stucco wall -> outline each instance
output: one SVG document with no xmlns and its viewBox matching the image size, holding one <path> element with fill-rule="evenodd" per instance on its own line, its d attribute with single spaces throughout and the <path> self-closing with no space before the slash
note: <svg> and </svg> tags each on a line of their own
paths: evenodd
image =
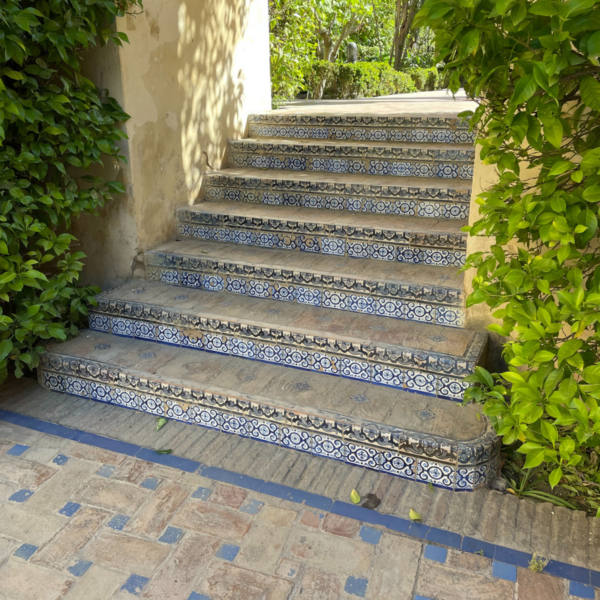
<svg viewBox="0 0 600 600">
<path fill-rule="evenodd" d="M 101 211 L 100 217 L 85 217 L 78 222 L 75 231 L 87 256 L 83 281 L 107 288 L 131 278 L 136 269 L 136 256 L 174 235 L 174 207 L 192 203 L 197 198 L 206 168 L 220 168 L 225 157 L 227 139 L 243 137 L 248 113 L 271 109 L 267 0 L 145 0 L 143 13 L 118 19 L 115 27 L 128 35 L 130 43 L 121 48 L 109 46 L 92 51 L 86 58 L 85 74 L 117 99 L 131 118 L 123 127 L 130 138 L 122 143 L 129 162 L 115 174 L 125 185 L 127 193 L 115 199 Z M 114 173 L 114 167 L 107 165 L 105 171 Z"/>
</svg>

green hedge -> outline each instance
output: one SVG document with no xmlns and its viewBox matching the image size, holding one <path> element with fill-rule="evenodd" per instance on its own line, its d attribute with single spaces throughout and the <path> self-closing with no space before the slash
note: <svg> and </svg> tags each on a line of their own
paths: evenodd
<svg viewBox="0 0 600 600">
<path fill-rule="evenodd" d="M 313 98 L 331 98 L 342 99 L 383 96 L 387 95 L 439 89 L 443 87 L 446 78 L 439 75 L 436 68 L 425 69 L 419 68 L 412 68 L 405 72 L 395 71 L 388 63 L 378 62 L 332 63 L 325 61 L 318 61 L 313 64 L 308 77 L 309 90 Z"/>
</svg>

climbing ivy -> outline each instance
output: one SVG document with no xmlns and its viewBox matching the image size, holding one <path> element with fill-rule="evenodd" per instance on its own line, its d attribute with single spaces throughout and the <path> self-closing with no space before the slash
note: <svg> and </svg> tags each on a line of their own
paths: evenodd
<svg viewBox="0 0 600 600">
<path fill-rule="evenodd" d="M 133 5 L 141 6 L 141 0 L 0 0 L 0 383 L 5 380 L 10 363 L 19 378 L 27 368 L 37 367 L 44 340 L 63 340 L 74 334 L 87 313 L 86 304 L 98 290 L 93 287 L 76 287 L 85 255 L 75 250 L 78 241 L 69 231 L 74 220 L 82 214 L 93 213 L 115 194 L 125 192 L 121 183 L 86 174 L 93 164 L 102 164 L 104 160 L 123 161 L 118 144 L 125 135 L 116 124 L 128 118 L 114 99 L 101 96 L 101 91 L 81 74 L 82 52 L 99 43 L 128 41 L 126 34 L 111 30 L 110 23 Z"/>
<path fill-rule="evenodd" d="M 466 304 L 488 303 L 499 322 L 488 329 L 510 338 L 503 348 L 509 371 L 493 376 L 481 368 L 472 379 L 481 385 L 468 390 L 466 399 L 481 402 L 505 444 L 514 445 L 525 458 L 524 469 L 541 469 L 551 487 L 560 486 L 596 509 L 599 479 L 597 449 L 600 444 L 600 260 L 598 219 L 600 203 L 600 4 L 594 0 L 426 0 L 414 24 L 434 29 L 438 56 L 452 73 L 451 88 L 456 92 L 461 85 L 480 105 L 469 116 L 477 133 L 483 162 L 497 166 L 499 182 L 479 196 L 479 220 L 466 230 L 472 235 L 486 235 L 493 241 L 490 251 L 470 254 L 465 269 L 475 269 L 474 290 Z"/>
</svg>

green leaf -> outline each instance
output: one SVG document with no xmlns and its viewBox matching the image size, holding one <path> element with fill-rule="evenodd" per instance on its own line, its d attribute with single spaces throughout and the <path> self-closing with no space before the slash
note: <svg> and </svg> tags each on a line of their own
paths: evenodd
<svg viewBox="0 0 600 600">
<path fill-rule="evenodd" d="M 0 361 L 2 361 L 7 358 L 7 357 L 13 349 L 13 344 L 11 340 L 10 339 L 6 339 L 1 342 L 0 343 Z"/>
<path fill-rule="evenodd" d="M 172 454 L 172 449 L 163 449 L 159 450 L 155 450 L 155 453 L 158 454 Z"/>
<path fill-rule="evenodd" d="M 518 105 L 523 103 L 530 99 L 536 92 L 538 86 L 533 75 L 527 75 L 519 80 L 515 86 L 512 101 L 513 103 Z"/>
<path fill-rule="evenodd" d="M 473 54 L 479 46 L 480 33 L 478 29 L 470 29 L 462 38 L 461 44 L 461 48 L 460 52 L 461 56 L 465 56 Z"/>
<path fill-rule="evenodd" d="M 544 362 L 553 361 L 555 358 L 555 354 L 549 351 L 538 351 L 534 356 L 533 358 L 534 362 Z"/>
<path fill-rule="evenodd" d="M 354 504 L 358 504 L 361 502 L 361 498 L 357 491 L 354 488 L 351 492 L 350 497 L 352 503 Z"/>
<path fill-rule="evenodd" d="M 158 431 L 168 423 L 168 419 L 163 417 L 157 417 L 156 420 L 157 425 L 156 426 L 156 431 Z"/>
<path fill-rule="evenodd" d="M 422 521 L 422 517 L 421 514 L 416 511 L 412 508 L 410 508 L 409 513 L 409 517 L 411 521 Z"/>
<path fill-rule="evenodd" d="M 558 484 L 562 478 L 563 476 L 563 472 L 561 467 L 559 466 L 552 471 L 549 477 L 549 482 L 552 489 L 554 489 Z"/>
<path fill-rule="evenodd" d="M 589 107 L 594 110 L 600 110 L 600 83 L 594 78 L 590 76 L 586 76 L 582 78 L 580 85 L 580 93 L 582 101 Z"/>
<path fill-rule="evenodd" d="M 596 57 L 600 56 L 600 31 L 596 31 L 588 40 L 587 45 L 587 52 L 590 57 Z"/>
<path fill-rule="evenodd" d="M 526 469 L 534 468 L 538 466 L 544 461 L 546 451 L 544 447 L 539 449 L 534 449 L 526 455 L 526 460 L 524 466 L 525 470 Z"/>
<path fill-rule="evenodd" d="M 562 160 L 554 163 L 548 174 L 549 177 L 553 177 L 562 174 L 575 166 L 569 161 L 562 161 Z"/>
<path fill-rule="evenodd" d="M 560 120 L 557 119 L 549 124 L 544 124 L 544 135 L 549 142 L 556 148 L 560 148 L 563 140 L 563 126 Z"/>
<path fill-rule="evenodd" d="M 581 348 L 583 344 L 583 341 L 579 339 L 572 339 L 574 340 L 569 340 L 563 343 L 558 350 L 557 357 L 560 365 L 563 361 L 567 358 L 571 356 Z"/>
</svg>

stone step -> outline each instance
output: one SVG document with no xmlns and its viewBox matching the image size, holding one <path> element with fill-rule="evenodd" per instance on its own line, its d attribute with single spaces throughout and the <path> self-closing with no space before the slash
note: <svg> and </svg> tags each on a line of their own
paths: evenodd
<svg viewBox="0 0 600 600">
<path fill-rule="evenodd" d="M 459 229 L 468 223 L 462 220 L 429 219 L 391 215 L 365 214 L 346 211 L 324 211 L 310 208 L 287 206 L 270 206 L 238 203 L 212 202 L 203 202 L 191 207 L 183 207 L 177 210 L 178 238 L 209 240 L 252 246 L 285 249 L 294 251 L 379 260 L 418 263 L 430 265 L 461 267 L 465 263 L 467 235 Z"/>
<path fill-rule="evenodd" d="M 454 403 L 362 382 L 331 377 L 319 373 L 302 371 L 201 351 L 180 348 L 138 339 L 124 338 L 104 333 L 81 331 L 78 337 L 61 344 L 51 344 L 43 355 L 39 372 L 40 383 L 48 389 L 125 407 L 262 441 L 456 491 L 471 491 L 492 481 L 498 469 L 498 442 L 488 421 L 475 406 L 462 407 Z"/>
<path fill-rule="evenodd" d="M 471 374 L 484 355 L 488 334 L 373 315 L 358 314 L 313 306 L 253 298 L 249 296 L 190 289 L 184 293 L 162 283 L 134 280 L 117 289 L 97 296 L 98 306 L 90 306 L 90 329 L 237 356 L 374 383 L 462 402 L 464 389 L 469 386 L 463 379 Z"/>
<path fill-rule="evenodd" d="M 415 142 L 474 144 L 475 134 L 469 131 L 468 123 L 458 118 L 447 118 L 431 116 L 364 116 L 300 115 L 288 114 L 280 112 L 250 115 L 248 120 L 250 137 L 256 137 L 335 140 Z"/>
<path fill-rule="evenodd" d="M 463 145 L 377 142 L 350 142 L 346 143 L 325 141 L 311 142 L 300 140 L 279 140 L 275 138 L 228 140 L 228 159 L 230 167 L 252 167 L 252 168 L 335 173 L 355 173 L 376 175 L 407 176 L 449 179 L 472 179 L 475 150 L 468 144 Z"/>
<path fill-rule="evenodd" d="M 239 168 L 206 173 L 204 185 L 204 199 L 209 200 L 220 200 L 278 205 L 301 206 L 333 210 L 346 210 L 364 213 L 389 214 L 452 219 L 468 219 L 471 191 L 471 182 L 464 179 L 449 179 L 340 174 L 262 169 Z"/>
<path fill-rule="evenodd" d="M 463 289 L 463 275 L 453 268 L 387 261 L 378 261 L 264 248 L 246 248 L 240 245 L 194 240 L 170 242 L 145 253 L 146 279 L 189 288 L 200 288 L 210 291 L 224 291 L 258 298 L 298 303 L 448 326 L 463 327 L 465 319 Z"/>
</svg>

